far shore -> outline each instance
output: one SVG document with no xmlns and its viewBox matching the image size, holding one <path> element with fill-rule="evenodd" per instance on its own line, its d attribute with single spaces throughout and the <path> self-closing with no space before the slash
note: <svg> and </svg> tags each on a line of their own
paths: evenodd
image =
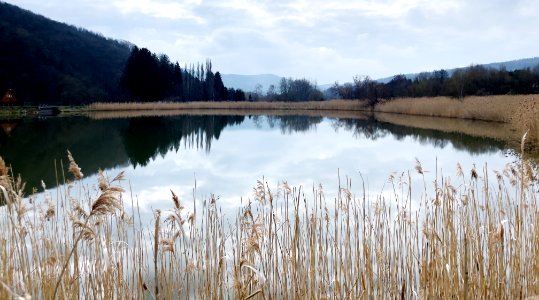
<svg viewBox="0 0 539 300">
<path fill-rule="evenodd" d="M 465 133 L 474 136 L 484 136 L 504 140 L 514 147 L 520 144 L 523 135 L 527 132 L 526 148 L 531 152 L 539 152 L 539 95 L 504 95 L 500 96 L 468 97 L 461 99 L 454 99 L 446 97 L 404 98 L 378 102 L 373 108 L 367 101 L 357 100 L 336 100 L 297 102 L 206 102 L 156 102 L 94 103 L 84 107 L 61 107 L 61 116 L 78 115 L 86 115 L 94 119 L 121 118 L 148 116 L 163 116 L 204 114 L 275 115 L 304 115 L 320 117 L 359 118 L 366 118 L 374 114 L 374 119 L 405 126 Z M 19 118 L 34 115 L 19 107 L 0 110 L 0 118 Z M 472 124 L 455 126 L 455 119 L 491 122 L 491 126 L 483 124 L 480 127 Z"/>
<path fill-rule="evenodd" d="M 136 103 L 95 103 L 88 106 L 88 112 L 96 118 L 130 116 L 192 114 L 211 110 L 229 114 L 240 111 L 247 111 L 251 114 L 269 114 L 273 113 L 286 114 L 292 113 L 322 116 L 335 116 L 350 117 L 356 114 L 364 117 L 364 112 L 388 113 L 401 115 L 435 117 L 505 123 L 504 134 L 496 133 L 491 137 L 507 140 L 513 143 L 519 143 L 524 133 L 528 132 L 527 137 L 529 147 L 536 148 L 539 143 L 539 95 L 503 95 L 501 96 L 467 97 L 463 99 L 454 99 L 446 97 L 405 98 L 379 102 L 375 107 L 369 106 L 367 101 L 355 100 L 335 100 L 300 102 L 158 102 Z M 401 123 L 404 118 L 386 117 L 382 118 L 389 122 L 396 119 Z M 474 129 L 467 128 L 468 133 Z M 433 124 L 432 120 L 427 123 Z M 447 120 L 440 123 L 450 122 Z"/>
</svg>

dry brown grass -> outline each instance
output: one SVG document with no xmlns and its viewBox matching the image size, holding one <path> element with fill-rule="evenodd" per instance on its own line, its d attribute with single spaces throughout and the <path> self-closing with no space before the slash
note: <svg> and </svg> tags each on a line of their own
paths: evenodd
<svg viewBox="0 0 539 300">
<path fill-rule="evenodd" d="M 412 115 L 421 115 L 425 116 L 467 119 L 501 122 L 508 122 L 515 112 L 517 108 L 535 96 L 490 96 L 488 97 L 469 97 L 462 99 L 455 99 L 447 97 L 423 98 L 405 98 L 382 102 L 376 106 L 376 111 L 392 113 L 396 113 Z"/>
<path fill-rule="evenodd" d="M 506 123 L 508 128 L 514 133 L 503 138 L 513 144 L 518 144 L 523 133 L 529 130 L 529 135 L 527 148 L 535 152 L 539 146 L 539 95 L 503 95 L 501 96 L 471 97 L 456 99 L 446 97 L 426 98 L 405 98 L 382 102 L 376 105 L 373 111 L 380 112 L 435 117 L 454 118 Z M 253 114 L 274 114 L 285 115 L 289 112 L 293 114 L 305 114 L 317 116 L 355 118 L 358 111 L 372 111 L 366 101 L 348 100 L 331 100 L 327 101 L 307 102 L 189 102 L 185 103 L 173 102 L 141 103 L 95 103 L 88 106 L 89 116 L 97 119 L 123 117 L 148 116 L 166 116 L 192 114 L 232 114 L 236 115 Z"/>
<path fill-rule="evenodd" d="M 88 106 L 89 111 L 122 111 L 145 110 L 217 110 L 221 109 L 228 110 L 294 110 L 298 111 L 305 110 L 342 110 L 355 111 L 368 110 L 368 106 L 365 101 L 347 100 L 331 100 L 327 101 L 290 102 L 197 102 L 160 102 L 138 103 L 93 103 Z"/>
<path fill-rule="evenodd" d="M 486 168 L 463 171 L 459 164 L 454 178 L 436 176 L 432 186 L 428 184 L 421 163 L 417 160 L 415 170 L 389 177 L 389 193 L 370 198 L 364 187 L 355 192 L 350 180 L 341 183 L 334 199 L 327 199 L 321 186 L 307 193 L 302 187 L 292 188 L 285 183 L 273 188 L 266 182 L 258 180 L 252 196 L 234 216 L 224 216 L 214 195 L 188 211 L 173 191 L 169 210 L 155 211 L 152 228 L 142 227 L 136 203 L 131 200 L 132 209 L 125 209 L 122 189 L 112 183 L 123 181 L 123 173 L 110 180 L 102 171 L 93 189 L 77 181 L 58 187 L 58 199 L 52 199 L 48 189 L 39 197 L 22 198 L 22 183 L 3 172 L 4 182 L 0 187 L 0 199 L 6 204 L 0 208 L 0 299 L 19 298 L 53 299 L 57 289 L 59 299 L 171 299 L 175 298 L 236 299 L 448 299 L 520 299 L 539 295 L 539 211 L 537 199 L 537 173 L 527 161 L 519 161 L 493 173 Z M 412 178 L 424 178 L 420 196 L 412 196 Z M 71 168 L 76 176 L 80 170 Z"/>
<path fill-rule="evenodd" d="M 528 147 L 535 148 L 539 145 L 539 95 L 503 95 L 501 96 L 473 97 L 469 97 L 462 99 L 454 99 L 445 97 L 427 98 L 406 98 L 383 102 L 377 105 L 375 110 L 380 112 L 437 117 L 455 118 L 499 122 L 508 123 L 510 130 L 515 133 L 509 138 L 512 142 L 518 143 L 522 135 L 529 130 L 530 134 L 528 142 Z"/>
<path fill-rule="evenodd" d="M 452 118 L 444 118 L 423 116 L 388 113 L 383 113 L 375 112 L 374 115 L 375 119 L 380 121 L 403 126 L 416 128 L 437 130 L 443 132 L 450 132 L 461 133 L 476 137 L 487 137 L 505 141 L 515 138 L 515 132 L 508 123 L 493 122 Z M 519 147 L 521 145 L 515 145 Z"/>
<path fill-rule="evenodd" d="M 181 110 L 139 110 L 117 111 L 89 111 L 88 116 L 92 119 L 98 120 L 107 119 L 143 117 L 158 117 L 181 116 L 202 116 L 209 115 L 213 116 L 217 115 L 232 116 L 295 116 L 299 115 L 303 116 L 316 117 L 342 118 L 353 119 L 365 119 L 372 115 L 368 111 L 346 110 L 286 110 L 274 109 L 270 110 L 264 109 L 258 109 L 254 110 L 248 109 L 219 109 L 215 110 L 209 109 L 183 109 Z"/>
</svg>

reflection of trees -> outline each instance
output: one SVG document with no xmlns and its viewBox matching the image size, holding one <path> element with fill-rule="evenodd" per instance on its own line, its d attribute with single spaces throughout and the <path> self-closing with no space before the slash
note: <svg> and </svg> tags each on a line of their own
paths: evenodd
<svg viewBox="0 0 539 300">
<path fill-rule="evenodd" d="M 353 136 L 357 138 L 364 138 L 369 139 L 373 141 L 386 136 L 389 132 L 380 126 L 374 118 L 369 119 L 338 119 L 334 121 L 332 126 L 336 130 L 342 128 L 353 133 Z"/>
<path fill-rule="evenodd" d="M 322 122 L 323 118 L 321 117 L 297 116 L 267 116 L 267 122 L 271 129 L 277 126 L 280 128 L 282 134 L 291 134 L 297 132 L 303 132 L 316 129 L 316 125 Z"/>
<path fill-rule="evenodd" d="M 244 116 L 180 116 L 171 118 L 163 117 L 104 120 L 97 121 L 84 118 L 56 118 L 45 120 L 32 119 L 19 121 L 17 127 L 12 130 L 9 136 L 0 130 L 0 155 L 13 169 L 16 174 L 21 174 L 29 188 L 39 187 L 42 179 L 50 187 L 57 185 L 55 164 L 60 171 L 60 161 L 65 161 L 68 148 L 72 152 L 77 162 L 87 176 L 91 175 L 101 168 L 105 169 L 127 164 L 130 162 L 134 165 L 144 165 L 159 154 L 164 155 L 171 150 L 179 151 L 182 139 L 185 147 L 210 150 L 212 139 L 218 139 L 223 129 L 228 125 L 239 124 L 244 120 Z M 64 182 L 59 172 L 59 183 Z"/>
<path fill-rule="evenodd" d="M 240 124 L 244 121 L 244 116 L 180 116 L 178 117 L 162 117 L 134 118 L 130 120 L 127 129 L 124 133 L 123 137 L 125 150 L 131 162 L 134 166 L 140 165 L 145 166 L 151 159 L 155 159 L 157 155 L 163 156 L 171 150 L 178 151 L 183 140 L 185 147 L 200 149 L 205 149 L 208 153 L 211 148 L 212 139 L 219 139 L 221 132 L 227 125 Z"/>
<path fill-rule="evenodd" d="M 333 122 L 334 129 L 343 128 L 348 131 L 352 131 L 356 138 L 364 137 L 373 141 L 391 134 L 397 140 L 401 141 L 409 137 L 423 145 L 433 145 L 434 147 L 445 148 L 450 142 L 455 149 L 466 151 L 472 154 L 491 153 L 504 149 L 505 143 L 490 138 L 469 136 L 465 134 L 452 132 L 445 132 L 436 130 L 407 127 L 379 121 L 372 118 L 368 120 L 352 119 L 339 119 Z"/>
</svg>

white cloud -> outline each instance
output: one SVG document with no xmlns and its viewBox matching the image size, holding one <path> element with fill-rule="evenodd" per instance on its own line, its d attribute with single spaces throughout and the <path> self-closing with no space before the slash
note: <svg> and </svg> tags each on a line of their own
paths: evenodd
<svg viewBox="0 0 539 300">
<path fill-rule="evenodd" d="M 192 12 L 191 7 L 194 6 L 199 5 L 203 2 L 201 0 L 176 2 L 152 0 L 117 0 L 110 3 L 123 14 L 127 14 L 136 13 L 148 15 L 157 18 L 162 18 L 175 20 L 182 19 L 192 20 L 198 23 L 204 23 L 205 21 L 202 17 L 198 16 Z"/>
<path fill-rule="evenodd" d="M 354 74 L 368 74 L 375 78 L 396 74 L 467 65 L 473 62 L 482 63 L 536 56 L 539 45 L 539 31 L 533 30 L 539 26 L 539 20 L 534 14 L 539 4 L 532 0 L 500 1 L 480 0 L 476 1 L 454 0 L 429 1 L 425 0 L 361 0 L 355 1 L 285 0 L 215 0 L 211 1 L 191 0 L 184 1 L 162 0 L 75 0 L 67 2 L 58 0 L 41 1 L 33 0 L 20 0 L 15 4 L 58 20 L 99 31 L 116 38 L 127 40 L 158 53 L 166 53 L 174 60 L 190 63 L 212 58 L 215 68 L 223 73 L 257 74 L 272 73 L 283 76 L 303 77 L 317 79 L 320 84 L 350 80 Z"/>
</svg>

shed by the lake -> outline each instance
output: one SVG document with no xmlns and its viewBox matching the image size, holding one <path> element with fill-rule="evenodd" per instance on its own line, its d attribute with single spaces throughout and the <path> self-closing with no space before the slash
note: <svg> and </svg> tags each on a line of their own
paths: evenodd
<svg viewBox="0 0 539 300">
<path fill-rule="evenodd" d="M 1 101 L 2 104 L 18 104 L 19 102 L 15 96 L 15 94 L 13 90 L 12 89 L 8 89 L 8 90 L 3 97 Z"/>
</svg>

